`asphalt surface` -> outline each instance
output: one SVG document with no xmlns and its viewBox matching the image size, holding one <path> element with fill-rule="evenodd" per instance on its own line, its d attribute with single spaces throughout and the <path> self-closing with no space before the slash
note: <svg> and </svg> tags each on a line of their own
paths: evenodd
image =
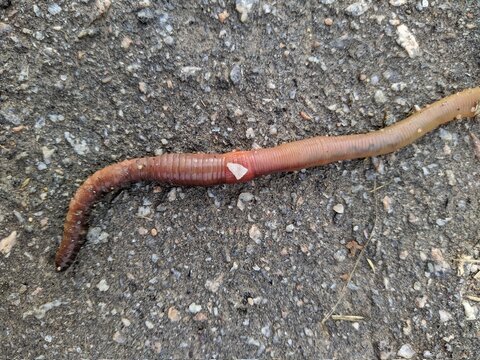
<svg viewBox="0 0 480 360">
<path fill-rule="evenodd" d="M 394 154 L 372 159 L 340 162 L 313 169 L 269 176 L 241 185 L 191 188 L 141 183 L 108 195 L 93 210 L 88 241 L 74 265 L 65 273 L 56 273 L 53 261 L 69 201 L 79 184 L 96 170 L 122 159 L 172 152 L 220 152 L 270 146 L 321 134 L 335 135 L 368 132 L 398 121 L 419 107 L 463 89 L 480 85 L 480 7 L 478 1 L 334 1 L 131 1 L 79 0 L 42 2 L 0 0 L 0 241 L 0 296 L 0 359 L 399 359 L 480 359 L 480 284 L 479 265 L 480 165 L 470 133 L 480 137 L 480 121 L 454 121 Z M 341 292 L 358 258 L 358 266 L 345 292 Z M 339 300 L 332 317 L 325 318 Z"/>
</svg>

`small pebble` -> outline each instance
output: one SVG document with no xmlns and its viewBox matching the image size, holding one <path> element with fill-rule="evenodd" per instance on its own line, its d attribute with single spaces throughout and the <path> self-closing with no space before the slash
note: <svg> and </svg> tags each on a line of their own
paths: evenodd
<svg viewBox="0 0 480 360">
<path fill-rule="evenodd" d="M 394 91 L 399 92 L 403 90 L 407 87 L 407 84 L 403 82 L 397 82 L 399 83 L 394 83 L 391 85 L 391 89 Z"/>
<path fill-rule="evenodd" d="M 223 24 L 227 20 L 230 15 L 227 10 L 224 10 L 224 11 L 218 14 L 218 18 L 221 23 Z"/>
<path fill-rule="evenodd" d="M 420 51 L 419 46 L 414 35 L 410 31 L 406 25 L 402 24 L 397 27 L 397 43 L 403 47 L 407 52 L 410 58 L 414 58 L 420 55 Z"/>
<path fill-rule="evenodd" d="M 130 47 L 133 42 L 133 41 L 130 37 L 126 36 L 122 39 L 121 43 L 121 47 L 125 50 L 126 50 Z"/>
<path fill-rule="evenodd" d="M 92 227 L 88 229 L 87 236 L 88 243 L 93 245 L 108 242 L 109 233 L 108 233 L 104 231 L 99 227 Z"/>
<path fill-rule="evenodd" d="M 139 207 L 137 211 L 137 216 L 140 217 L 144 218 L 149 216 L 151 214 L 152 208 L 151 210 L 150 206 L 139 206 Z"/>
<path fill-rule="evenodd" d="M 255 131 L 251 127 L 246 130 L 246 138 L 249 139 L 254 139 L 255 137 Z"/>
<path fill-rule="evenodd" d="M 111 0 L 96 0 L 95 3 L 97 10 L 96 17 L 97 19 L 104 15 L 109 9 L 111 5 Z"/>
<path fill-rule="evenodd" d="M 339 214 L 343 214 L 344 212 L 344 205 L 342 204 L 336 204 L 333 208 L 334 211 Z"/>
<path fill-rule="evenodd" d="M 108 290 L 109 289 L 109 285 L 107 283 L 105 279 L 103 279 L 95 286 L 100 290 L 98 291 L 104 292 Z"/>
<path fill-rule="evenodd" d="M 390 214 L 393 213 L 392 202 L 392 200 L 387 194 L 383 199 L 382 201 L 385 211 Z"/>
<path fill-rule="evenodd" d="M 126 342 L 126 338 L 124 334 L 119 331 L 118 331 L 114 333 L 113 338 L 114 341 L 120 344 L 125 344 Z"/>
<path fill-rule="evenodd" d="M 50 149 L 45 146 L 44 145 L 41 149 L 42 151 L 43 159 L 46 164 L 50 164 L 51 162 L 51 158 L 53 154 L 55 151 L 55 149 Z"/>
<path fill-rule="evenodd" d="M 407 0 L 389 0 L 390 5 L 395 6 L 399 6 L 403 5 L 407 3 Z"/>
<path fill-rule="evenodd" d="M 402 328 L 404 335 L 409 336 L 411 335 L 412 331 L 412 323 L 410 319 L 407 319 L 406 321 L 406 325 Z"/>
<path fill-rule="evenodd" d="M 463 301 L 462 304 L 464 308 L 465 316 L 465 320 L 469 321 L 473 321 L 477 319 L 477 315 L 478 311 L 476 307 L 472 306 L 469 302 L 465 301 Z"/>
<path fill-rule="evenodd" d="M 428 0 L 419 0 L 416 5 L 416 9 L 419 11 L 421 11 L 428 7 L 429 5 L 429 4 Z"/>
<path fill-rule="evenodd" d="M 270 79 L 267 83 L 267 88 L 272 90 L 276 89 L 276 87 L 275 83 L 271 80 Z"/>
<path fill-rule="evenodd" d="M 145 8 L 137 12 L 137 17 L 140 22 L 144 24 L 146 24 L 152 20 L 154 19 L 155 15 L 153 11 L 149 8 Z"/>
<path fill-rule="evenodd" d="M 190 304 L 188 309 L 190 313 L 195 314 L 196 314 L 201 311 L 202 307 L 202 306 L 195 303 L 192 303 Z"/>
<path fill-rule="evenodd" d="M 210 291 L 214 293 L 216 293 L 223 282 L 224 277 L 223 273 L 213 280 L 207 280 L 205 284 L 205 287 Z"/>
<path fill-rule="evenodd" d="M 409 223 L 414 224 L 419 224 L 420 222 L 420 218 L 415 215 L 416 214 L 411 213 L 408 215 L 408 219 Z"/>
<path fill-rule="evenodd" d="M 247 21 L 249 15 L 252 10 L 254 5 L 258 3 L 258 0 L 236 0 L 236 8 L 235 6 L 236 11 L 240 14 L 240 21 L 243 23 Z"/>
<path fill-rule="evenodd" d="M 406 359 L 410 359 L 414 357 L 416 353 L 415 352 L 410 344 L 407 343 L 407 344 L 402 345 L 397 354 L 399 356 Z"/>
<path fill-rule="evenodd" d="M 139 82 L 138 85 L 139 91 L 144 94 L 148 93 L 147 92 L 147 86 L 145 82 Z"/>
<path fill-rule="evenodd" d="M 33 4 L 33 10 L 34 12 L 37 17 L 41 17 L 43 14 L 42 10 L 38 7 L 39 6 L 35 4 L 34 6 Z"/>
<path fill-rule="evenodd" d="M 12 249 L 15 245 L 17 241 L 17 231 L 13 231 L 6 237 L 1 240 L 0 241 L 0 253 L 2 253 L 7 258 L 10 254 Z"/>
<path fill-rule="evenodd" d="M 324 24 L 327 26 L 332 26 L 333 24 L 333 20 L 331 18 L 327 18 L 324 20 Z"/>
<path fill-rule="evenodd" d="M 154 324 L 151 322 L 147 320 L 146 322 L 145 320 L 145 324 L 148 329 L 152 329 L 154 328 Z"/>
<path fill-rule="evenodd" d="M 383 104 L 387 102 L 388 100 L 383 91 L 381 90 L 377 90 L 374 95 L 374 100 L 378 105 Z"/>
<path fill-rule="evenodd" d="M 189 77 L 194 76 L 197 72 L 201 70 L 201 68 L 200 67 L 190 66 L 184 66 L 186 67 L 182 67 L 180 71 L 181 71 L 181 74 L 187 77 Z"/>
<path fill-rule="evenodd" d="M 254 199 L 254 195 L 248 192 L 244 192 L 240 194 L 237 201 L 237 207 L 241 210 L 243 211 L 245 208 L 245 203 L 249 203 L 250 202 Z"/>
<path fill-rule="evenodd" d="M 54 308 L 59 306 L 63 304 L 60 300 L 57 299 L 53 301 L 46 303 L 35 308 L 34 309 L 23 313 L 22 316 L 24 319 L 29 316 L 33 315 L 36 319 L 41 319 L 45 318 L 47 312 Z"/>
<path fill-rule="evenodd" d="M 424 308 L 427 302 L 428 298 L 426 295 L 425 296 L 419 297 L 416 298 L 415 303 L 418 308 Z"/>
<path fill-rule="evenodd" d="M 193 318 L 194 321 L 202 322 L 207 320 L 208 319 L 207 314 L 203 312 L 200 312 L 196 314 Z"/>
<path fill-rule="evenodd" d="M 436 266 L 436 270 L 444 271 L 450 269 L 450 265 L 449 264 L 444 258 L 441 250 L 437 248 L 432 248 L 431 251 L 431 255 L 434 262 Z"/>
<path fill-rule="evenodd" d="M 181 318 L 180 319 L 180 314 L 178 310 L 174 307 L 173 306 L 169 308 L 168 311 L 167 315 L 170 321 L 175 322 L 179 321 Z"/>
<path fill-rule="evenodd" d="M 62 10 L 62 9 L 57 3 L 53 3 L 49 5 L 48 5 L 47 9 L 48 11 L 51 15 L 55 15 L 59 14 Z"/>
<path fill-rule="evenodd" d="M 349 5 L 345 10 L 345 11 L 348 15 L 357 17 L 362 15 L 369 9 L 370 5 L 370 4 L 363 0 L 362 0 Z"/>
<path fill-rule="evenodd" d="M 43 162 L 39 162 L 37 165 L 37 169 L 40 171 L 44 170 L 48 168 L 46 164 Z"/>
<path fill-rule="evenodd" d="M 444 310 L 439 310 L 439 312 L 440 322 L 443 323 L 450 321 L 453 318 L 451 314 L 448 312 Z"/>
<path fill-rule="evenodd" d="M 338 262 L 343 262 L 346 258 L 347 254 L 347 250 L 343 248 L 338 250 L 334 253 L 334 259 Z"/>
<path fill-rule="evenodd" d="M 313 337 L 314 335 L 313 331 L 310 329 L 306 327 L 304 329 L 305 335 L 309 337 Z"/>
<path fill-rule="evenodd" d="M 65 131 L 64 136 L 67 141 L 72 147 L 77 154 L 80 155 L 84 156 L 85 155 L 89 152 L 89 148 L 85 140 L 81 140 L 75 139 L 75 137 L 70 133 Z"/>
<path fill-rule="evenodd" d="M 452 218 L 440 219 L 440 218 L 436 220 L 436 224 L 439 226 L 445 226 L 451 219 Z"/>
<path fill-rule="evenodd" d="M 169 202 L 172 202 L 176 200 L 177 198 L 177 193 L 176 188 L 172 188 L 167 195 L 167 198 Z"/>
<path fill-rule="evenodd" d="M 445 141 L 452 141 L 453 139 L 453 134 L 449 131 L 443 128 L 440 128 L 438 132 L 440 138 Z"/>
<path fill-rule="evenodd" d="M 451 186 L 455 186 L 457 183 L 454 172 L 451 170 L 446 170 L 445 172 L 447 176 L 448 184 Z"/>
<path fill-rule="evenodd" d="M 249 236 L 255 243 L 260 244 L 263 237 L 262 233 L 258 226 L 253 224 L 249 230 Z"/>
<path fill-rule="evenodd" d="M 138 233 L 143 236 L 144 236 L 149 233 L 148 229 L 145 229 L 147 228 L 141 226 L 141 227 L 138 228 Z"/>
</svg>

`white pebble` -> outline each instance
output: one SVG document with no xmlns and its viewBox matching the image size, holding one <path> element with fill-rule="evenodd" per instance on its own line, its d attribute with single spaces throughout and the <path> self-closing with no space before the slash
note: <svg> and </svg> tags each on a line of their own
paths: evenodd
<svg viewBox="0 0 480 360">
<path fill-rule="evenodd" d="M 439 312 L 440 322 L 443 323 L 450 321 L 453 318 L 451 314 L 448 312 L 444 310 L 439 310 Z"/>
<path fill-rule="evenodd" d="M 428 0 L 420 0 L 417 2 L 416 9 L 419 11 L 421 11 L 429 6 L 429 4 Z"/>
<path fill-rule="evenodd" d="M 45 164 L 50 164 L 51 162 L 51 158 L 53 154 L 55 151 L 55 149 L 50 149 L 45 146 L 43 146 L 41 150 L 42 150 L 42 153 Z"/>
<path fill-rule="evenodd" d="M 387 98 L 382 90 L 377 90 L 374 95 L 374 101 L 378 104 L 382 104 L 386 103 L 388 99 Z"/>
<path fill-rule="evenodd" d="M 49 5 L 48 6 L 48 11 L 51 15 L 55 15 L 59 14 L 62 10 L 62 9 L 57 3 L 53 3 Z"/>
<path fill-rule="evenodd" d="M 120 344 L 125 344 L 126 342 L 126 338 L 122 332 L 118 331 L 114 333 L 113 338 L 114 341 Z"/>
<path fill-rule="evenodd" d="M 259 0 L 236 0 L 236 10 L 240 15 L 240 21 L 243 23 L 247 21 L 249 13 L 251 12 L 253 7 L 258 1 Z"/>
<path fill-rule="evenodd" d="M 193 302 L 193 303 L 190 304 L 188 309 L 190 313 L 195 314 L 196 314 L 201 311 L 202 307 L 202 306 L 197 304 Z"/>
<path fill-rule="evenodd" d="M 148 217 L 151 213 L 151 208 L 148 206 L 140 206 L 137 211 L 137 216 L 140 217 Z"/>
<path fill-rule="evenodd" d="M 389 1 L 390 5 L 395 6 L 399 6 L 403 5 L 407 3 L 407 0 L 391 0 Z"/>
<path fill-rule="evenodd" d="M 89 148 L 85 140 L 81 140 L 75 139 L 75 137 L 70 133 L 65 131 L 64 136 L 67 141 L 72 147 L 76 153 L 83 156 L 84 155 L 89 152 Z"/>
<path fill-rule="evenodd" d="M 448 178 L 448 184 L 451 186 L 455 186 L 457 183 L 454 172 L 451 170 L 446 170 L 447 180 Z"/>
<path fill-rule="evenodd" d="M 343 214 L 344 212 L 344 208 L 343 204 L 338 204 L 333 207 L 333 209 L 334 211 L 339 214 Z"/>
<path fill-rule="evenodd" d="M 438 133 L 440 138 L 445 141 L 451 141 L 453 140 L 453 136 L 452 133 L 445 129 L 441 128 L 440 128 Z"/>
<path fill-rule="evenodd" d="M 13 231 L 7 237 L 3 238 L 0 242 L 0 252 L 6 257 L 8 257 L 13 247 L 16 243 L 17 239 L 17 232 Z"/>
<path fill-rule="evenodd" d="M 107 283 L 105 279 L 103 279 L 95 286 L 100 290 L 98 291 L 104 292 L 108 290 L 109 289 L 109 285 Z"/>
<path fill-rule="evenodd" d="M 145 320 L 145 324 L 148 329 L 152 329 L 154 328 L 154 324 L 151 322 L 147 320 L 146 322 Z"/>
<path fill-rule="evenodd" d="M 172 188 L 167 195 L 167 198 L 169 202 L 172 202 L 176 200 L 177 199 L 176 192 L 177 194 L 176 189 L 177 188 Z"/>
<path fill-rule="evenodd" d="M 415 352 L 409 343 L 402 345 L 402 346 L 397 353 L 397 355 L 401 357 L 406 359 L 410 359 L 414 357 L 416 353 Z"/>
<path fill-rule="evenodd" d="M 465 320 L 472 321 L 477 319 L 477 317 L 478 309 L 474 306 L 470 305 L 470 303 L 466 301 L 463 301 L 462 304 L 464 308 L 465 316 Z"/>
<path fill-rule="evenodd" d="M 416 57 L 420 55 L 420 51 L 419 46 L 414 36 L 407 27 L 406 25 L 402 24 L 397 27 L 397 43 L 403 47 L 407 52 L 410 58 Z"/>
<path fill-rule="evenodd" d="M 370 6 L 371 5 L 363 0 L 362 0 L 349 5 L 345 10 L 345 11 L 348 15 L 355 16 L 360 16 L 366 12 L 369 8 Z"/>
<path fill-rule="evenodd" d="M 263 236 L 261 231 L 258 227 L 257 225 L 252 225 L 249 231 L 249 236 L 255 243 L 260 244 Z"/>
<path fill-rule="evenodd" d="M 394 83 L 391 85 L 391 89 L 394 91 L 398 92 L 401 91 L 406 88 L 407 84 L 403 82 L 397 82 L 399 83 Z"/>
</svg>

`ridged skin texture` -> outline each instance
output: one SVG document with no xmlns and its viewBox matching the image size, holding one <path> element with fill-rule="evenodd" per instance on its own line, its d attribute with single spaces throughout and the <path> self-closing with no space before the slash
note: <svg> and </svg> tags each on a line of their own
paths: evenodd
<svg viewBox="0 0 480 360">
<path fill-rule="evenodd" d="M 204 186 L 245 182 L 259 176 L 285 171 L 292 171 L 321 165 L 337 161 L 375 156 L 393 152 L 411 143 L 441 125 L 458 118 L 472 117 L 478 114 L 478 105 L 480 101 L 480 87 L 463 91 L 440 100 L 399 122 L 383 129 L 365 134 L 360 134 L 341 136 L 320 136 L 281 145 L 271 148 L 246 151 L 239 151 L 223 154 L 167 154 L 155 157 L 136 158 L 108 166 L 96 172 L 83 183 L 71 200 L 64 227 L 64 235 L 56 255 L 55 263 L 58 271 L 66 270 L 73 262 L 85 240 L 89 214 L 94 203 L 105 193 L 139 181 L 151 181 L 175 185 Z"/>
</svg>

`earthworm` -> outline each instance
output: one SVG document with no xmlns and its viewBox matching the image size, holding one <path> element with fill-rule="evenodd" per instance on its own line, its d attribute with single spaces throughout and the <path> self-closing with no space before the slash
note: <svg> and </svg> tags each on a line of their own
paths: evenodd
<svg viewBox="0 0 480 360">
<path fill-rule="evenodd" d="M 245 151 L 235 151 L 223 154 L 193 154 L 181 153 L 130 159 L 111 165 L 99 170 L 89 177 L 78 189 L 70 203 L 64 226 L 64 235 L 56 254 L 55 262 L 57 271 L 66 270 L 73 262 L 86 238 L 89 214 L 94 203 L 106 192 L 122 188 L 134 182 L 151 181 L 176 185 L 203 186 L 246 182 L 257 177 L 278 172 L 299 170 L 338 161 L 375 156 L 389 153 L 408 145 L 439 126 L 452 120 L 464 117 L 473 117 L 479 113 L 480 87 L 476 87 L 449 96 L 426 107 L 403 120 L 382 129 L 368 133 L 338 136 L 320 136 L 283 144 L 275 147 Z"/>
</svg>

